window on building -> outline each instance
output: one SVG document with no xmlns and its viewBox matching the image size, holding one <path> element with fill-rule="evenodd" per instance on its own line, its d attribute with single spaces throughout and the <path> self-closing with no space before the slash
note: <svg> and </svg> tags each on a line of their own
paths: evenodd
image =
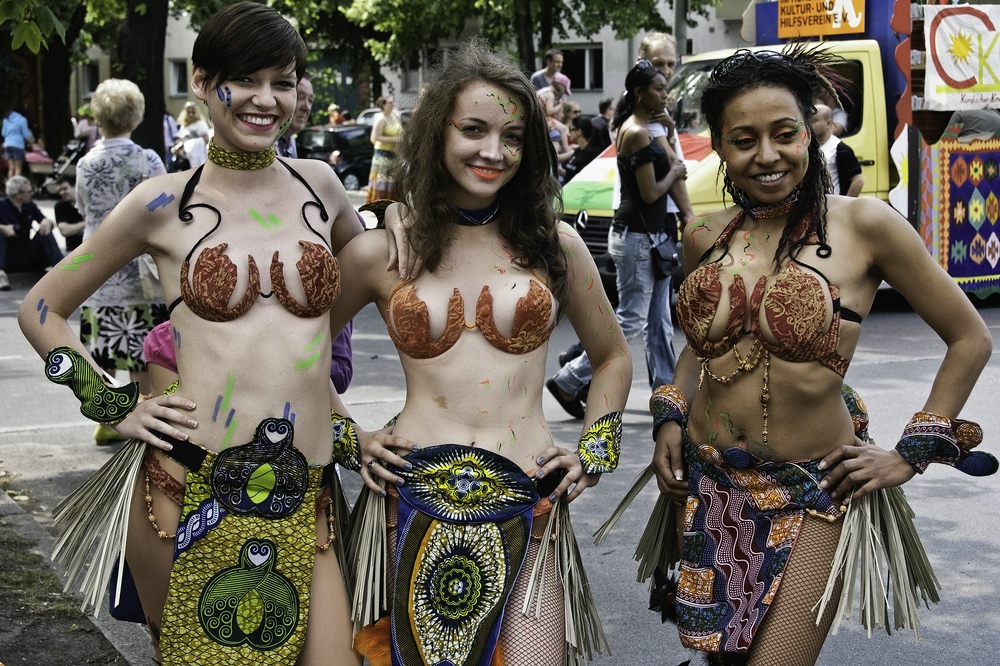
<svg viewBox="0 0 1000 666">
<path fill-rule="evenodd" d="M 603 90 L 603 75 L 604 69 L 602 44 L 583 44 L 585 45 L 558 46 L 563 53 L 564 62 L 562 72 L 571 80 L 571 88 L 574 92 L 578 90 L 597 91 Z"/>
<path fill-rule="evenodd" d="M 100 82 L 100 72 L 98 62 L 91 62 L 85 64 L 80 67 L 80 80 L 82 97 L 89 99 L 96 90 Z"/>
<path fill-rule="evenodd" d="M 170 60 L 170 66 L 169 93 L 171 97 L 187 97 L 188 93 L 188 68 L 186 60 Z"/>
</svg>

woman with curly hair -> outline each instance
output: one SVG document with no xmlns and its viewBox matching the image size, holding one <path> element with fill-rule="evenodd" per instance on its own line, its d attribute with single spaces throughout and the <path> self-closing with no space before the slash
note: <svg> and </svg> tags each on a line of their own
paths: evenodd
<svg viewBox="0 0 1000 666">
<path fill-rule="evenodd" d="M 996 472 L 996 458 L 968 450 L 981 440 L 981 430 L 957 418 L 991 353 L 991 337 L 980 317 L 952 279 L 932 260 L 915 230 L 882 200 L 831 195 L 821 148 L 811 129 L 816 90 L 839 84 L 828 55 L 799 45 L 783 53 L 741 50 L 716 66 L 700 102 L 734 207 L 695 218 L 683 232 L 686 278 L 680 289 L 676 311 L 688 342 L 678 361 L 673 385 L 658 387 L 651 400 L 656 444 L 652 463 L 662 494 L 686 505 L 676 602 L 677 621 L 683 645 L 709 653 L 711 664 L 814 664 L 833 620 L 841 584 L 846 591 L 856 584 L 855 570 L 842 568 L 889 524 L 908 524 L 909 510 L 898 487 L 934 461 L 952 464 L 973 475 Z M 843 380 L 881 281 L 895 288 L 948 346 L 928 394 L 893 451 L 868 441 L 865 406 Z M 904 551 L 891 559 L 920 569 L 920 541 L 904 539 Z M 936 599 L 936 580 L 912 574 L 925 599 Z M 875 614 L 862 613 L 876 625 L 886 622 L 884 605 L 874 600 Z M 916 621 L 903 604 L 904 595 L 894 594 L 897 616 Z M 890 568 L 894 587 L 914 584 Z M 885 584 L 885 573 L 874 572 L 874 586 Z M 887 518 L 863 522 L 880 509 Z"/>
<path fill-rule="evenodd" d="M 377 601 L 369 613 L 355 617 L 356 626 L 368 625 L 356 640 L 375 665 L 379 648 L 391 653 L 391 663 L 487 663 L 501 652 L 505 665 L 560 665 L 604 646 L 604 637 L 589 604 L 566 505 L 617 465 L 623 410 L 633 375 L 630 354 L 584 242 L 570 226 L 560 223 L 555 205 L 560 196 L 546 120 L 531 84 L 515 64 L 475 40 L 450 56 L 423 96 L 399 149 L 407 167 L 398 180 L 403 203 L 388 207 L 387 219 L 400 218 L 423 271 L 403 281 L 385 269 L 386 234 L 372 230 L 352 241 L 339 256 L 342 268 L 356 280 L 333 309 L 334 325 L 345 323 L 369 302 L 376 302 L 399 354 L 406 379 L 406 399 L 392 432 L 422 447 L 408 456 L 375 442 L 360 449 L 366 492 L 359 505 L 376 508 L 367 524 L 388 525 L 387 555 L 358 559 L 355 586 Z M 580 442 L 573 450 L 555 444 L 542 411 L 542 391 L 549 335 L 562 316 L 569 317 L 597 369 Z M 389 589 L 383 594 L 364 582 L 382 580 L 382 561 L 388 562 Z"/>
</svg>

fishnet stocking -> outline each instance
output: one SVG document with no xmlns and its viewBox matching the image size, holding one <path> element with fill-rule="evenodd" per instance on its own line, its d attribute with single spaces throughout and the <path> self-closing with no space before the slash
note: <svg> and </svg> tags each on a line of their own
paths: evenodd
<svg viewBox="0 0 1000 666">
<path fill-rule="evenodd" d="M 818 626 L 813 607 L 824 591 L 843 524 L 842 520 L 832 523 L 806 514 L 797 542 L 787 565 L 775 600 L 764 619 L 753 641 L 749 656 L 748 666 L 812 666 L 816 662 L 830 627 L 837 604 L 829 604 Z M 835 600 L 840 591 L 838 583 Z"/>
<path fill-rule="evenodd" d="M 563 589 L 555 563 L 555 543 L 550 541 L 546 544 L 549 563 L 542 586 L 542 599 L 539 619 L 535 618 L 533 604 L 526 617 L 521 611 L 528 588 L 528 581 L 541 543 L 539 525 L 544 529 L 546 516 L 536 519 L 524 564 L 511 592 L 501 626 L 500 641 L 503 652 L 505 666 L 562 666 L 565 660 L 565 629 Z"/>
</svg>

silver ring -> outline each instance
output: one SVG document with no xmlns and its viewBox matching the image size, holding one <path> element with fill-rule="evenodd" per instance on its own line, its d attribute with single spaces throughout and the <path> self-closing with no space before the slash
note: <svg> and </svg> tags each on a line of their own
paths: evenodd
<svg viewBox="0 0 1000 666">
<path fill-rule="evenodd" d="M 372 459 L 366 465 L 370 472 L 376 465 L 380 464 L 379 463 L 378 459 Z"/>
</svg>

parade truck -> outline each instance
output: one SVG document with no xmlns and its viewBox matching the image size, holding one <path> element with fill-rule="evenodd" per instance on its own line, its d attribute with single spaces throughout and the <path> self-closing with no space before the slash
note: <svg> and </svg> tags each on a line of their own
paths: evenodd
<svg viewBox="0 0 1000 666">
<path fill-rule="evenodd" d="M 997 219 L 1000 206 L 1000 43 L 1000 5 L 933 5 L 904 0 L 780 0 L 752 5 L 743 26 L 758 42 L 750 50 L 780 50 L 787 40 L 818 40 L 816 46 L 841 57 L 836 69 L 849 82 L 840 102 L 849 119 L 841 139 L 855 151 L 864 177 L 862 196 L 875 196 L 888 202 L 918 230 L 929 252 L 966 292 L 982 297 L 1000 291 L 1000 238 Z M 701 93 L 714 66 L 736 49 L 687 56 L 670 83 L 669 106 L 688 168 L 687 188 L 696 214 L 732 204 L 723 199 L 719 157 L 714 153 L 699 110 Z M 605 254 L 611 217 L 616 158 L 613 145 L 571 180 L 563 190 L 564 219 L 577 227 L 597 258 Z M 613 263 L 598 259 L 607 289 L 614 290 Z"/>
</svg>

